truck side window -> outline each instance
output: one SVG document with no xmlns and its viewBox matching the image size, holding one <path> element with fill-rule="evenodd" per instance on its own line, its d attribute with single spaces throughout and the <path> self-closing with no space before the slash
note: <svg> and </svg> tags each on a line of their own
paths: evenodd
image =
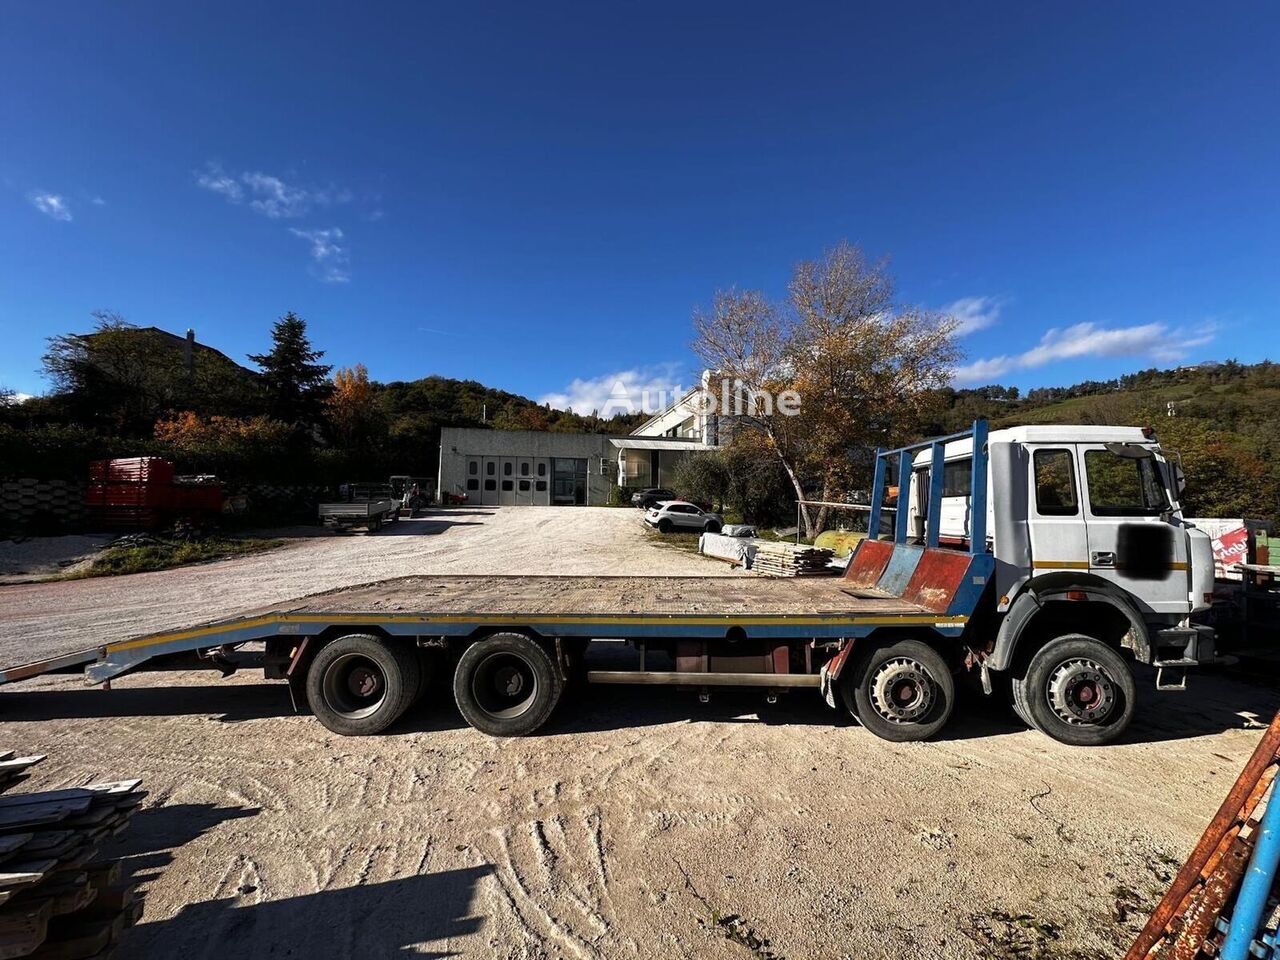
<svg viewBox="0 0 1280 960">
<path fill-rule="evenodd" d="M 1156 516 L 1166 509 L 1166 501 L 1154 458 L 1134 459 L 1120 456 L 1107 449 L 1085 451 L 1085 465 L 1089 488 L 1090 508 L 1095 515 L 1112 517 L 1129 516 Z"/>
<path fill-rule="evenodd" d="M 1072 454 L 1069 450 L 1036 450 L 1033 455 L 1036 503 L 1038 513 L 1043 516 L 1071 516 L 1078 514 L 1078 503 Z"/>
<path fill-rule="evenodd" d="M 943 474 L 943 498 L 969 497 L 972 492 L 972 459 L 965 459 L 945 463 Z"/>
</svg>

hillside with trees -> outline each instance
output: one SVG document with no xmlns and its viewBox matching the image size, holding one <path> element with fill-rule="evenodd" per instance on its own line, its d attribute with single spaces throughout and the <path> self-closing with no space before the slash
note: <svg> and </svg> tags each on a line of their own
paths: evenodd
<svg viewBox="0 0 1280 960">
<path fill-rule="evenodd" d="M 1185 503 L 1190 514 L 1280 520 L 1280 364 L 1226 362 L 1167 370 L 1147 369 L 1116 379 L 1021 391 L 998 385 L 959 390 L 945 385 L 951 334 L 945 317 L 898 308 L 882 265 L 868 263 L 855 248 L 843 246 L 797 268 L 788 303 L 771 304 L 750 290 L 722 293 L 695 319 L 703 361 L 736 372 L 750 386 L 795 388 L 805 400 L 801 417 L 752 416 L 723 456 L 695 458 L 684 473 L 691 490 L 749 516 L 781 520 L 793 515 L 795 499 L 856 500 L 869 484 L 871 446 L 957 431 L 982 416 L 996 428 L 1021 423 L 1141 424 L 1154 426 L 1164 446 L 1180 455 L 1188 480 Z M 402 473 L 428 477 L 436 472 L 440 431 L 445 427 L 626 434 L 647 417 L 643 414 L 602 417 L 562 411 L 474 381 L 436 376 L 380 384 L 362 365 L 334 370 L 308 336 L 305 320 L 289 312 L 263 333 L 265 352 L 249 357 L 256 370 L 238 364 L 217 350 L 154 328 L 136 328 L 114 312 L 98 312 L 94 332 L 51 337 L 44 364 L 52 391 L 19 404 L 0 390 L 0 476 L 84 480 L 90 459 L 148 455 L 171 457 L 183 472 L 216 474 L 230 482 L 329 485 Z M 780 368 L 797 374 L 785 385 L 771 379 Z M 816 513 L 806 520 L 818 529 L 826 519 Z M 850 349 L 871 340 L 878 350 Z"/>
<path fill-rule="evenodd" d="M 216 350 L 198 343 L 189 352 L 185 339 L 155 328 L 138 328 L 114 312 L 98 311 L 92 333 L 52 336 L 42 363 L 53 389 L 46 395 L 18 403 L 0 393 L 0 476 L 82 480 L 93 458 L 152 455 L 173 458 L 181 472 L 217 474 L 228 481 L 334 485 L 346 481 L 384 478 L 395 472 L 429 477 L 436 472 L 440 431 L 443 426 L 626 434 L 647 417 L 643 414 L 598 417 L 554 409 L 527 398 L 477 383 L 435 376 L 383 384 L 370 379 L 363 364 L 336 370 L 323 362 L 324 352 L 311 343 L 305 320 L 290 312 L 271 325 L 266 352 L 248 357 L 257 369 L 247 369 Z"/>
</svg>

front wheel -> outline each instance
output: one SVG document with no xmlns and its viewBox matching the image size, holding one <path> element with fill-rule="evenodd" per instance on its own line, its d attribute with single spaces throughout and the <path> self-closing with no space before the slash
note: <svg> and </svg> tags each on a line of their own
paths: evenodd
<svg viewBox="0 0 1280 960">
<path fill-rule="evenodd" d="M 471 726 L 492 736 L 513 737 L 532 733 L 546 721 L 560 699 L 563 683 L 558 666 L 544 648 L 525 635 L 516 633 L 498 633 L 468 647 L 459 660 L 453 682 L 455 699 L 462 715 Z"/>
<path fill-rule="evenodd" d="M 1099 640 L 1080 634 L 1069 634 L 1050 640 L 1033 655 L 1023 677 L 1014 679 L 1014 696 L 1018 711 L 1032 726 L 1056 740 L 1069 745 L 1096 746 L 1113 742 L 1124 732 L 1133 717 L 1136 689 L 1129 665 L 1116 650 Z"/>
<path fill-rule="evenodd" d="M 673 530 L 672 523 L 669 519 L 664 518 L 659 521 L 657 525 L 659 532 L 666 534 L 670 533 Z"/>
<path fill-rule="evenodd" d="M 927 644 L 916 640 L 903 640 L 886 646 L 877 647 L 842 678 L 841 692 L 845 705 L 867 729 L 880 738 L 896 742 L 925 740 L 939 732 L 950 717 L 955 701 L 954 679 L 945 661 L 939 653 Z"/>
</svg>

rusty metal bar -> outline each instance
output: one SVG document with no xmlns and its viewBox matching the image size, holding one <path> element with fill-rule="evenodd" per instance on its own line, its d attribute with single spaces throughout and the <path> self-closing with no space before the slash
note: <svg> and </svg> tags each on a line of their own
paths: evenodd
<svg viewBox="0 0 1280 960">
<path fill-rule="evenodd" d="M 1273 763 L 1280 752 L 1280 713 L 1276 714 L 1249 760 L 1198 842 L 1125 956 L 1124 960 L 1144 960 L 1161 936 L 1181 905 L 1200 877 L 1209 859 L 1219 848 L 1227 835 L 1235 825 L 1244 804 L 1267 767 Z"/>
</svg>

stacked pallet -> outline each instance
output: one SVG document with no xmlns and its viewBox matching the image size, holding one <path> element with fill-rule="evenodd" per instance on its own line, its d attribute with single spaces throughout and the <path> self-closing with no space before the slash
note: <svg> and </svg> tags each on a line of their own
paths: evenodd
<svg viewBox="0 0 1280 960">
<path fill-rule="evenodd" d="M 760 541 L 751 569 L 761 574 L 778 577 L 823 576 L 832 575 L 835 571 L 828 566 L 834 554 L 832 550 L 800 544 Z"/>
<path fill-rule="evenodd" d="M 0 797 L 0 960 L 104 960 L 111 955 L 124 929 L 138 920 L 142 907 L 131 886 L 122 884 L 120 861 L 97 861 L 99 849 L 104 840 L 123 831 L 145 796 L 138 779 L 35 793 L 7 793 Z M 25 776 L 25 771 L 44 757 L 14 757 L 11 752 L 0 757 L 0 792 Z"/>
</svg>

